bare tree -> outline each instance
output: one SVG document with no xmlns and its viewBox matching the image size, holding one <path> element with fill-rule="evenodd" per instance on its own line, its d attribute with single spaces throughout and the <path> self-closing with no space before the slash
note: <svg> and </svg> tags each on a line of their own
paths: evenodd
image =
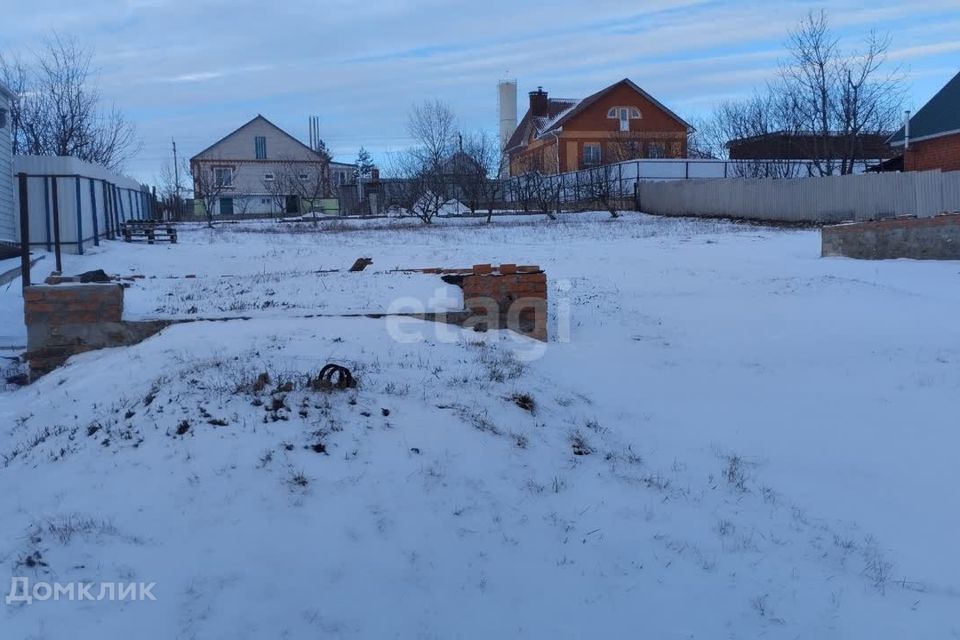
<svg viewBox="0 0 960 640">
<path fill-rule="evenodd" d="M 605 164 L 614 164 L 644 157 L 643 156 L 642 142 L 638 137 L 636 133 L 624 132 L 616 131 L 605 144 L 605 156 L 606 160 Z"/>
<path fill-rule="evenodd" d="M 428 164 L 442 165 L 447 158 L 453 154 L 456 132 L 455 117 L 450 107 L 441 101 L 437 100 L 428 100 L 414 107 L 409 113 L 407 128 L 409 134 L 416 144 L 415 153 Z"/>
<path fill-rule="evenodd" d="M 534 164 L 531 160 L 529 155 L 524 154 L 512 161 L 512 171 L 514 175 L 509 182 L 512 199 L 524 213 L 529 212 L 533 205 L 534 195 L 540 178 L 535 174 Z"/>
<path fill-rule="evenodd" d="M 233 161 L 220 163 L 206 160 L 202 162 L 192 162 L 190 166 L 191 175 L 194 186 L 194 198 L 202 203 L 209 227 L 213 226 L 214 213 L 221 198 L 234 197 L 234 183 L 233 179 L 239 168 L 239 162 Z"/>
<path fill-rule="evenodd" d="M 771 91 L 766 93 L 758 93 L 748 99 L 736 102 L 724 101 L 715 109 L 712 121 L 703 127 L 699 143 L 711 153 L 721 157 L 728 155 L 727 142 L 778 134 L 797 137 L 805 133 L 792 104 L 792 98 L 784 93 Z M 797 177 L 798 163 L 783 158 L 764 158 L 759 160 L 742 160 L 733 162 L 734 174 L 739 177 L 771 177 L 778 178 Z"/>
<path fill-rule="evenodd" d="M 533 207 L 551 219 L 557 219 L 553 211 L 559 207 L 561 183 L 560 176 L 547 175 L 545 170 L 546 162 L 542 151 L 536 151 L 523 154 L 514 161 L 514 169 L 520 173 L 514 180 L 515 197 L 525 212 Z"/>
<path fill-rule="evenodd" d="M 450 200 L 453 184 L 447 171 L 448 163 L 454 152 L 456 131 L 455 118 L 449 106 L 439 100 L 431 100 L 416 106 L 409 113 L 407 130 L 416 145 L 397 160 L 397 172 L 405 183 L 401 190 L 405 208 L 426 224 L 430 224 L 443 205 Z"/>
<path fill-rule="evenodd" d="M 425 224 L 431 224 L 435 216 L 448 200 L 444 194 L 445 185 L 440 185 L 441 181 L 445 182 L 443 174 L 430 171 L 422 165 L 419 156 L 409 151 L 392 156 L 389 173 L 393 176 L 385 189 L 386 207 L 397 206 L 405 212 L 418 218 Z"/>
<path fill-rule="evenodd" d="M 319 201 L 330 193 L 328 165 L 324 163 L 302 162 L 287 162 L 281 172 L 287 176 L 286 181 L 288 185 L 290 195 L 297 197 L 302 213 L 307 212 L 316 214 L 320 208 Z"/>
<path fill-rule="evenodd" d="M 478 200 L 487 204 L 487 223 L 491 222 L 493 211 L 498 201 L 504 197 L 505 183 L 502 173 L 505 169 L 498 139 L 484 132 L 469 137 L 466 146 L 467 152 L 475 164 L 474 180 L 479 189 Z"/>
<path fill-rule="evenodd" d="M 787 47 L 789 58 L 781 63 L 777 78 L 748 100 L 723 103 L 716 109 L 711 123 L 701 129 L 698 145 L 721 157 L 725 154 L 725 143 L 732 140 L 771 134 L 785 134 L 810 162 L 809 173 L 813 175 L 849 174 L 854 172 L 858 161 L 865 160 L 863 141 L 865 136 L 887 134 L 898 127 L 904 94 L 902 73 L 899 68 L 888 68 L 887 59 L 891 39 L 872 30 L 867 34 L 860 48 L 846 48 L 831 30 L 827 12 L 812 11 L 788 34 Z M 795 162 L 738 162 L 736 169 L 740 175 L 784 177 L 797 175 L 799 168 Z"/>
<path fill-rule="evenodd" d="M 496 206 L 503 201 L 506 191 L 506 179 L 498 173 L 497 175 L 489 178 L 485 183 L 486 187 L 487 216 L 486 221 L 488 224 L 492 221 L 493 212 Z M 501 171 L 501 165 L 498 160 L 497 165 L 497 172 Z"/>
<path fill-rule="evenodd" d="M 809 137 L 812 142 L 809 154 L 819 172 L 825 176 L 833 173 L 833 160 L 827 154 L 830 134 L 833 130 L 832 105 L 835 99 L 836 67 L 841 55 L 838 39 L 830 33 L 826 11 L 816 13 L 811 10 L 795 30 L 790 31 L 788 43 L 791 59 L 782 66 L 780 79 L 773 89 L 778 89 L 794 107 L 803 127 L 816 135 Z"/>
<path fill-rule="evenodd" d="M 603 165 L 586 170 L 584 178 L 579 185 L 581 190 L 592 202 L 601 206 L 614 218 L 620 217 L 617 206 L 624 195 L 622 181 L 618 165 Z"/>
<path fill-rule="evenodd" d="M 271 215 L 274 211 L 282 213 L 286 211 L 287 198 L 289 191 L 287 184 L 288 179 L 285 173 L 276 169 L 268 174 L 270 177 L 265 176 L 261 181 L 262 188 L 266 192 L 271 203 Z"/>
<path fill-rule="evenodd" d="M 454 154 L 452 163 L 454 178 L 457 188 L 457 196 L 463 200 L 474 215 L 484 202 L 489 207 L 488 220 L 492 211 L 492 200 L 495 196 L 496 173 L 499 169 L 499 152 L 497 140 L 484 131 L 467 136 L 459 153 Z"/>
<path fill-rule="evenodd" d="M 157 178 L 158 195 L 160 199 L 161 208 L 166 211 L 171 219 L 181 220 L 184 209 L 185 203 L 192 190 L 187 183 L 191 173 L 188 160 L 180 157 L 179 166 L 175 168 L 173 162 L 168 160 L 161 165 L 160 172 Z"/>
<path fill-rule="evenodd" d="M 92 62 L 92 52 L 80 45 L 76 39 L 53 34 L 29 63 L 18 57 L 10 58 L 0 56 L 0 77 L 18 94 L 11 111 L 14 154 L 71 156 L 116 170 L 140 150 L 140 142 L 134 127 L 114 105 L 104 104 Z"/>
<path fill-rule="evenodd" d="M 862 49 L 839 62 L 840 84 L 837 105 L 837 114 L 843 139 L 841 174 L 852 173 L 855 160 L 863 157 L 863 149 L 859 146 L 864 133 L 889 133 L 897 128 L 901 116 L 904 97 L 903 78 L 899 68 L 889 72 L 884 69 L 891 40 L 889 36 L 871 31 L 866 38 Z"/>
<path fill-rule="evenodd" d="M 233 200 L 233 214 L 242 216 L 248 214 L 253 206 L 254 197 L 247 193 L 239 192 L 235 191 L 231 196 Z"/>
<path fill-rule="evenodd" d="M 688 158 L 701 159 L 717 159 L 723 157 L 726 140 L 717 140 L 716 132 L 713 119 L 703 118 L 691 118 L 692 132 L 688 134 L 687 153 Z"/>
<path fill-rule="evenodd" d="M 895 129 L 899 122 L 903 97 L 903 77 L 899 68 L 887 69 L 887 57 L 891 37 L 871 31 L 866 35 L 861 48 L 843 49 L 838 38 L 831 31 L 827 14 L 823 10 L 809 14 L 789 36 L 790 59 L 782 67 L 778 87 L 790 102 L 785 108 L 796 112 L 796 118 L 812 132 L 810 154 L 817 172 L 824 175 L 853 173 L 856 160 L 864 158 L 860 143 L 864 134 L 886 134 Z"/>
</svg>

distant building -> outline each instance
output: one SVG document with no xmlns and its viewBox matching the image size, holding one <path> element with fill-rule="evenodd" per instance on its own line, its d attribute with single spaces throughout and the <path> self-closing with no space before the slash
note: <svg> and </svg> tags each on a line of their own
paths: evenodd
<svg viewBox="0 0 960 640">
<path fill-rule="evenodd" d="M 190 159 L 194 181 L 194 202 L 202 215 L 205 200 L 213 201 L 214 215 L 289 213 L 294 214 L 328 207 L 323 201 L 334 197 L 337 186 L 352 180 L 355 165 L 330 161 L 262 116 L 259 115 Z"/>
<path fill-rule="evenodd" d="M 509 158 L 510 175 L 519 175 L 532 171 L 549 175 L 639 158 L 684 158 L 687 153 L 687 135 L 692 129 L 689 124 L 630 80 L 624 79 L 582 99 L 550 98 L 542 88 L 529 93 L 529 108 L 503 149 Z"/>
<path fill-rule="evenodd" d="M 12 158 L 12 148 L 11 103 L 15 98 L 13 92 L 0 82 L 0 244 L 12 244 L 16 242 L 18 237 L 18 231 L 17 216 L 14 210 L 14 192 Z M 5 254 L 4 250 L 0 247 L 0 255 Z"/>
<path fill-rule="evenodd" d="M 909 119 L 908 126 L 902 128 L 889 138 L 889 144 L 904 153 L 904 171 L 917 171 L 934 169 L 949 170 L 960 170 L 960 73 L 958 73 L 928 102 L 914 115 Z"/>
<path fill-rule="evenodd" d="M 861 169 L 869 163 L 879 162 L 894 157 L 897 153 L 886 144 L 887 134 L 866 134 L 854 136 L 852 140 L 847 136 L 833 135 L 826 137 L 811 133 L 773 132 L 766 134 L 733 140 L 727 143 L 730 160 L 759 160 L 768 161 L 785 160 L 808 161 L 818 160 L 825 161 L 832 160 L 838 162 L 845 158 L 851 158 L 855 165 Z"/>
</svg>

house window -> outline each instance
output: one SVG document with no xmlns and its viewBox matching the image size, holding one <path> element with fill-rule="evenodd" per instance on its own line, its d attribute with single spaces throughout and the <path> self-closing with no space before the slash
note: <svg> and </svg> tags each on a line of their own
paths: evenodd
<svg viewBox="0 0 960 640">
<path fill-rule="evenodd" d="M 620 132 L 625 132 L 630 131 L 630 120 L 635 119 L 641 119 L 641 114 L 638 108 L 632 107 L 619 106 L 608 109 L 608 119 L 613 119 L 618 120 Z"/>
<path fill-rule="evenodd" d="M 233 171 L 232 167 L 213 167 L 214 179 L 214 187 L 228 188 L 233 186 Z"/>
<path fill-rule="evenodd" d="M 275 179 L 275 174 L 273 173 L 268 173 L 264 174 L 264 181 L 269 182 L 273 182 Z"/>
<path fill-rule="evenodd" d="M 265 136 L 255 136 L 255 156 L 257 160 L 264 160 L 267 158 L 266 141 Z"/>
<path fill-rule="evenodd" d="M 652 142 L 648 144 L 648 151 L 647 156 L 650 158 L 666 158 L 666 144 L 659 142 Z"/>
<path fill-rule="evenodd" d="M 583 149 L 583 162 L 584 166 L 598 166 L 601 162 L 601 145 L 597 143 L 585 143 Z"/>
</svg>

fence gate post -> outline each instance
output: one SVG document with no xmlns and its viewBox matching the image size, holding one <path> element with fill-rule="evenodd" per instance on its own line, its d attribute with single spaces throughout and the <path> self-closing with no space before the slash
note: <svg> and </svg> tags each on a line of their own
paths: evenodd
<svg viewBox="0 0 960 640">
<path fill-rule="evenodd" d="M 24 172 L 17 175 L 19 191 L 19 211 L 20 233 L 21 257 L 21 266 L 22 286 L 25 288 L 31 285 L 30 262 L 30 245 L 27 176 Z"/>
<path fill-rule="evenodd" d="M 92 178 L 88 178 L 91 204 L 92 220 L 94 236 L 94 245 L 99 247 L 99 226 L 96 202 L 94 179 Z"/>
<path fill-rule="evenodd" d="M 51 238 L 51 214 L 50 191 L 49 183 L 50 179 L 48 176 L 43 176 L 44 200 L 44 218 L 46 233 L 46 251 L 52 251 Z"/>
<path fill-rule="evenodd" d="M 81 186 L 80 175 L 75 175 L 75 198 L 76 210 L 77 238 L 78 254 L 83 255 L 83 245 L 84 241 L 82 219 L 82 209 Z"/>
<path fill-rule="evenodd" d="M 56 267 L 57 272 L 62 274 L 61 242 L 60 233 L 59 198 L 58 187 L 58 177 L 52 176 L 52 200 L 54 244 Z"/>
</svg>

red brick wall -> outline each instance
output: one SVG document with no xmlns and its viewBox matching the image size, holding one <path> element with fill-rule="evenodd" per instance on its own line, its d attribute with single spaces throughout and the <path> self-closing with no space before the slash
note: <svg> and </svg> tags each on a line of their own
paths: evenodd
<svg viewBox="0 0 960 640">
<path fill-rule="evenodd" d="M 461 286 L 463 290 L 465 307 L 475 315 L 469 324 L 475 325 L 479 322 L 496 323 L 492 328 L 507 328 L 543 341 L 547 340 L 547 289 L 546 274 L 537 266 L 519 266 L 512 264 L 502 264 L 498 267 L 485 264 L 474 266 L 471 274 L 464 276 Z"/>
<path fill-rule="evenodd" d="M 30 286 L 24 289 L 24 310 L 28 341 L 26 356 L 29 362 L 32 376 L 41 375 L 61 365 L 72 355 L 103 348 L 135 344 L 155 334 L 174 321 L 160 320 L 132 322 L 122 320 L 123 306 L 123 288 L 118 284 L 58 284 Z"/>
<path fill-rule="evenodd" d="M 458 285 L 463 289 L 464 303 L 468 316 L 465 320 L 456 320 L 455 323 L 470 327 L 484 326 L 491 329 L 506 328 L 543 341 L 547 340 L 547 276 L 537 265 L 502 264 L 498 266 L 479 264 L 467 269 L 450 269 L 436 268 L 416 269 L 412 271 L 443 276 L 445 281 Z M 446 321 L 452 321 L 449 316 Z"/>
<path fill-rule="evenodd" d="M 909 149 L 905 151 L 904 168 L 908 171 L 918 171 L 936 169 L 940 169 L 945 171 L 960 170 L 960 133 L 924 141 L 916 142 L 911 141 Z"/>
<path fill-rule="evenodd" d="M 120 322 L 123 308 L 123 288 L 118 284 L 61 284 L 59 285 L 40 285 L 28 287 L 24 292 L 24 303 L 25 321 L 28 326 L 40 323 L 52 325 L 81 324 L 103 322 Z"/>
</svg>

